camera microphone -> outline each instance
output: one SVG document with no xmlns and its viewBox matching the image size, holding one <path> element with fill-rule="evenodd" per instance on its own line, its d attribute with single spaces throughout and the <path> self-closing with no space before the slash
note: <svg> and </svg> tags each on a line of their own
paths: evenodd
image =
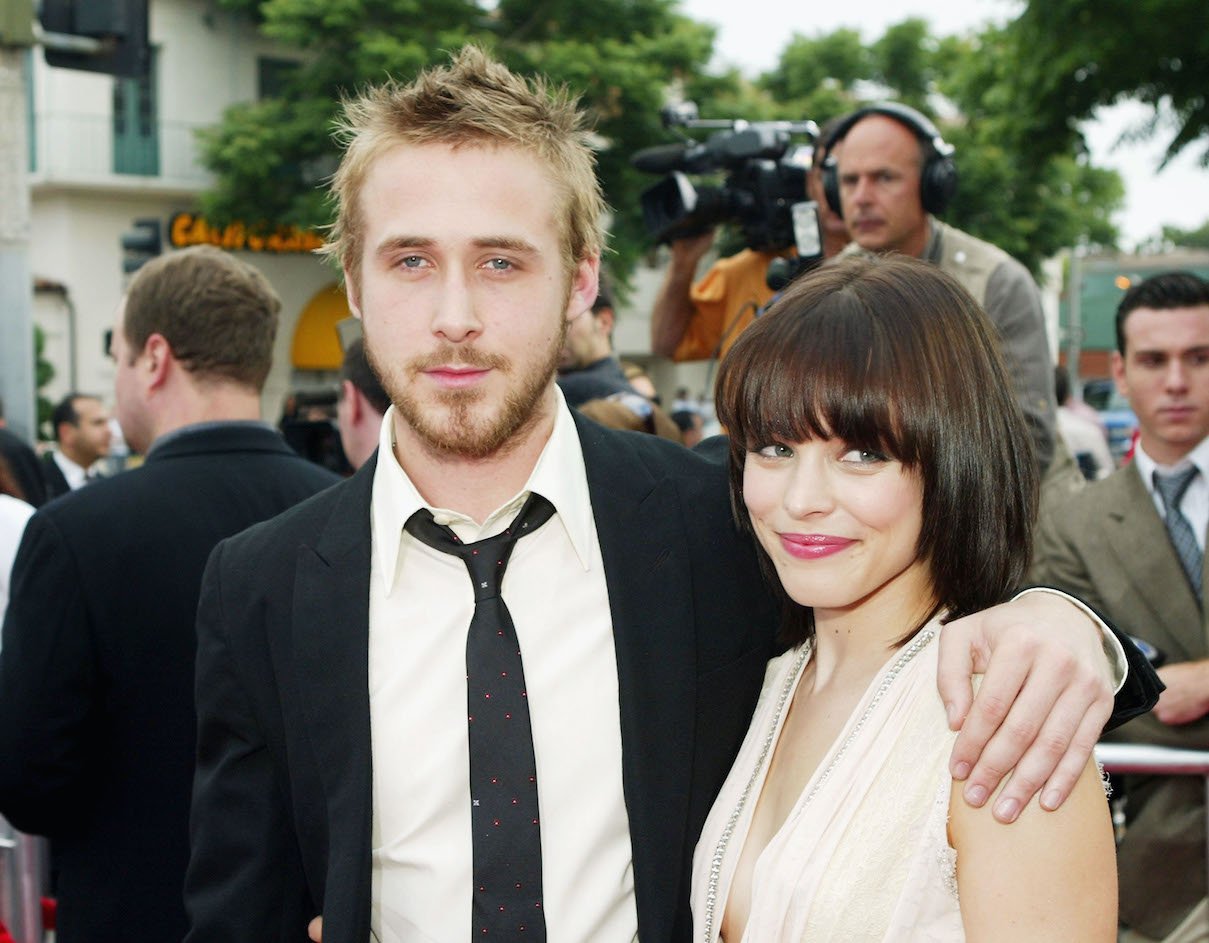
<svg viewBox="0 0 1209 943">
<path fill-rule="evenodd" d="M 639 170 L 654 174 L 666 174 L 681 168 L 690 149 L 688 144 L 678 143 L 648 147 L 637 152 L 631 157 L 631 165 Z"/>
</svg>

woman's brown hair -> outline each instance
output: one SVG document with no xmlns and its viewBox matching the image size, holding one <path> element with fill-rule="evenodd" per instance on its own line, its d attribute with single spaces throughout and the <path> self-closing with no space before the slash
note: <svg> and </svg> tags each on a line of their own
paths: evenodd
<svg viewBox="0 0 1209 943">
<path fill-rule="evenodd" d="M 930 567 L 937 607 L 954 619 L 1005 600 L 1023 579 L 1028 565 L 1037 499 L 1037 468 L 1030 437 L 1000 353 L 993 326 L 978 304 L 957 282 L 929 263 L 897 255 L 844 259 L 824 266 L 796 281 L 735 343 L 720 367 L 716 389 L 717 416 L 730 435 L 730 490 L 736 520 L 750 533 L 753 528 L 741 494 L 746 453 L 775 442 L 794 443 L 817 438 L 837 438 L 854 447 L 869 448 L 897 460 L 921 477 L 924 517 L 917 551 Z M 783 641 L 795 645 L 814 633 L 809 611 L 792 603 L 780 588 L 770 561 L 761 548 L 761 563 L 786 602 Z"/>
<path fill-rule="evenodd" d="M 4 456 L 0 455 L 0 493 L 25 500 L 26 496 L 24 492 L 12 471 L 8 462 Z"/>
</svg>

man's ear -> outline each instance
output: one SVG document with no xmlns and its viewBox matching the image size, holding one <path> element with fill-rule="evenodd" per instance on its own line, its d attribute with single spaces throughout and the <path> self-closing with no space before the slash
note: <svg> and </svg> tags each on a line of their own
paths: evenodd
<svg viewBox="0 0 1209 943">
<path fill-rule="evenodd" d="M 1119 351 L 1113 351 L 1110 360 L 1110 364 L 1111 374 L 1116 386 L 1118 392 L 1124 397 L 1128 398 L 1129 394 L 1128 383 L 1125 372 L 1125 363 L 1124 359 Z"/>
<path fill-rule="evenodd" d="M 350 313 L 359 320 L 361 319 L 361 312 L 358 285 L 346 265 L 343 269 L 343 276 L 346 296 Z"/>
<path fill-rule="evenodd" d="M 579 261 L 574 271 L 565 317 L 568 321 L 592 307 L 598 292 L 600 263 L 600 256 L 596 254 Z"/>
<path fill-rule="evenodd" d="M 606 307 L 592 313 L 598 325 L 606 336 L 611 336 L 614 327 L 615 317 L 613 309 Z"/>
<path fill-rule="evenodd" d="M 162 334 L 153 333 L 147 339 L 143 348 L 145 379 L 149 388 L 156 389 L 164 386 L 172 370 L 176 367 L 177 363 L 170 344 Z"/>
<path fill-rule="evenodd" d="M 351 423 L 355 425 L 362 420 L 366 407 L 365 399 L 352 381 L 346 379 L 341 382 L 341 395 L 346 404 Z"/>
</svg>

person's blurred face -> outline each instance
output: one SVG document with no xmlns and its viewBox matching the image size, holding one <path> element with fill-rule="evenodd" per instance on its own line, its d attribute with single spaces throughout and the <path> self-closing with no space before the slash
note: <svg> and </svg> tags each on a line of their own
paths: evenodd
<svg viewBox="0 0 1209 943">
<path fill-rule="evenodd" d="M 1112 362 L 1113 376 L 1120 393 L 1128 398 L 1139 422 L 1141 444 L 1147 455 L 1163 465 L 1173 465 L 1209 435 L 1209 304 L 1193 307 L 1159 310 L 1140 307 L 1128 313 L 1123 326 L 1125 353 L 1114 352 Z"/>
<path fill-rule="evenodd" d="M 604 309 L 598 313 L 588 309 L 575 316 L 569 321 L 566 335 L 559 359 L 559 370 L 565 372 L 581 369 L 609 355 L 611 348 L 609 338 L 609 325 L 611 325 L 611 314 L 604 313 L 609 309 Z"/>
<path fill-rule="evenodd" d="M 919 257 L 927 244 L 928 223 L 920 195 L 921 145 L 916 136 L 903 124 L 886 116 L 874 114 L 861 119 L 845 136 L 842 147 L 836 150 L 839 185 L 844 222 L 853 240 L 866 250 L 876 252 L 896 251 Z"/>
<path fill-rule="evenodd" d="M 63 425 L 60 430 L 62 451 L 79 465 L 86 468 L 109 453 L 111 438 L 108 412 L 99 400 L 88 397 L 81 397 L 72 401 L 78 420 L 74 425 Z"/>
</svg>

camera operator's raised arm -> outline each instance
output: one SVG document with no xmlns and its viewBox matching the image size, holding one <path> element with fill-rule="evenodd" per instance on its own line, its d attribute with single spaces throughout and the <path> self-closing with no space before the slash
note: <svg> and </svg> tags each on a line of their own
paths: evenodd
<svg viewBox="0 0 1209 943">
<path fill-rule="evenodd" d="M 690 295 L 698 264 L 712 246 L 715 231 L 711 229 L 699 235 L 673 240 L 670 244 L 671 259 L 653 306 L 651 320 L 651 349 L 657 356 L 673 357 L 687 330 L 695 309 Z"/>
<path fill-rule="evenodd" d="M 665 127 L 713 130 L 707 139 L 699 142 L 681 133 L 682 141 L 645 148 L 630 159 L 636 169 L 665 176 L 642 193 L 643 218 L 652 240 L 670 245 L 670 262 L 652 308 L 651 351 L 679 362 L 721 358 L 779 289 L 797 275 L 839 251 L 848 240 L 842 221 L 827 212 L 817 178 L 818 162 L 812 159 L 826 136 L 814 122 L 751 122 L 741 119 L 699 119 L 692 103 L 682 103 L 681 109 L 664 112 Z M 714 227 L 730 226 L 733 242 L 741 239 L 744 249 L 717 260 L 697 282 L 697 267 L 714 243 Z M 721 185 L 700 177 L 725 172 Z M 810 144 L 794 144 L 794 136 L 809 138 Z"/>
</svg>

